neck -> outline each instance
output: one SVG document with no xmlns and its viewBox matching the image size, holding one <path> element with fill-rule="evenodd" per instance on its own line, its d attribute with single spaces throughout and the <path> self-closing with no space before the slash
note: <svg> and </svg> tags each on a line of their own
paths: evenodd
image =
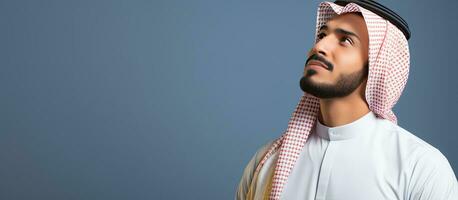
<svg viewBox="0 0 458 200">
<path fill-rule="evenodd" d="M 320 99 L 320 112 L 318 117 L 321 123 L 327 126 L 332 127 L 344 125 L 352 122 L 358 119 L 367 114 L 370 110 L 368 105 L 364 97 L 365 84 L 361 84 L 353 93 L 347 96 L 339 98 L 324 99 Z"/>
</svg>

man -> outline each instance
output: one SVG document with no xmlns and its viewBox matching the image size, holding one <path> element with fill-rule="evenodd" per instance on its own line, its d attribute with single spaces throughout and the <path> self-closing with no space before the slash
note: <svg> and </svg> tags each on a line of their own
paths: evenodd
<svg viewBox="0 0 458 200">
<path fill-rule="evenodd" d="M 448 161 L 440 151 L 397 125 L 397 118 L 391 110 L 400 96 L 408 78 L 409 64 L 409 52 L 407 40 L 410 36 L 407 24 L 398 16 L 379 4 L 371 1 L 348 1 L 324 2 L 318 5 L 316 43 L 309 52 L 300 86 L 305 93 L 290 120 L 286 132 L 279 138 L 265 145 L 255 154 L 246 167 L 237 190 L 236 199 L 353 199 L 411 199 L 458 200 L 458 186 L 456 177 Z"/>
</svg>

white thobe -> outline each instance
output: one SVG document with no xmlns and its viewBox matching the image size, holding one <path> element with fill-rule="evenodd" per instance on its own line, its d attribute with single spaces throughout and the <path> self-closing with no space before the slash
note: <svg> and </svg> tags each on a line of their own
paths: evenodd
<svg viewBox="0 0 458 200">
<path fill-rule="evenodd" d="M 456 177 L 446 157 L 437 149 L 406 130 L 386 119 L 377 118 L 371 111 L 362 117 L 350 123 L 335 127 L 327 127 L 318 120 L 309 137 L 286 183 L 280 198 L 287 200 L 293 200 L 297 199 L 304 200 L 345 200 L 349 199 L 356 200 L 378 199 L 433 200 L 458 200 L 458 185 Z M 256 183 L 255 199 L 261 199 L 268 175 L 274 168 L 278 152 L 275 152 L 260 170 Z M 247 166 L 242 177 L 236 199 L 244 199 L 243 192 L 247 191 L 247 187 L 250 183 L 250 178 L 260 158 L 259 150 Z M 259 149 L 265 151 L 271 142 Z"/>
</svg>

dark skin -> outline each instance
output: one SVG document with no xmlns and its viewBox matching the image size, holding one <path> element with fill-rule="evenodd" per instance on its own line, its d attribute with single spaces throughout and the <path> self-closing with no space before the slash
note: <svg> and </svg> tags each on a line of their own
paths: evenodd
<svg viewBox="0 0 458 200">
<path fill-rule="evenodd" d="M 331 86 L 336 84 L 338 79 L 342 76 L 347 76 L 363 70 L 367 63 L 368 57 L 368 48 L 369 40 L 367 28 L 364 20 L 362 16 L 354 13 L 348 13 L 339 15 L 328 21 L 324 27 L 318 32 L 318 41 L 309 52 L 307 57 L 316 54 L 326 59 L 327 62 L 331 63 L 333 67 L 326 69 L 320 66 L 316 62 L 305 66 L 304 71 L 304 77 L 309 69 L 316 72 L 308 78 L 314 84 L 325 84 Z M 320 112 L 318 117 L 321 123 L 327 126 L 332 127 L 344 125 L 352 122 L 360 118 L 369 112 L 369 107 L 365 99 L 365 89 L 367 81 L 367 75 L 356 89 L 346 96 L 329 98 L 320 98 Z"/>
</svg>

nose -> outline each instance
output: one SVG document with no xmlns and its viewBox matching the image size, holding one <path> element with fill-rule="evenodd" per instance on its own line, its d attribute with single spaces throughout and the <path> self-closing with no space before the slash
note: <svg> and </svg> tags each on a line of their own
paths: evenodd
<svg viewBox="0 0 458 200">
<path fill-rule="evenodd" d="M 331 48 L 332 50 L 332 45 L 331 38 L 325 36 L 316 42 L 312 49 L 312 54 L 314 53 L 319 54 L 324 57 L 326 57 L 330 56 Z"/>
</svg>

